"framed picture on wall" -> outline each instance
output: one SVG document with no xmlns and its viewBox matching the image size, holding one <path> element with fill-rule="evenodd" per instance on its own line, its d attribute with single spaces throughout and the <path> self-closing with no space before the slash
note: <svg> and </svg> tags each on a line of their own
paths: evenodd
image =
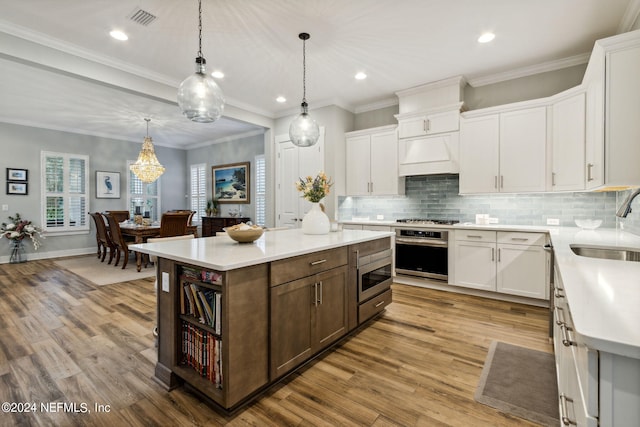
<svg viewBox="0 0 640 427">
<path fill-rule="evenodd" d="M 250 162 L 237 163 L 215 166 L 212 167 L 213 196 L 219 203 L 236 204 L 246 204 L 250 203 Z"/>
<path fill-rule="evenodd" d="M 28 170 L 26 169 L 6 168 L 6 177 L 7 181 L 17 181 L 24 182 L 28 181 Z"/>
<path fill-rule="evenodd" d="M 24 182 L 7 182 L 6 187 L 6 194 L 9 195 L 28 195 L 28 183 Z"/>
<path fill-rule="evenodd" d="M 96 171 L 96 198 L 120 198 L 120 173 L 116 172 Z"/>
</svg>

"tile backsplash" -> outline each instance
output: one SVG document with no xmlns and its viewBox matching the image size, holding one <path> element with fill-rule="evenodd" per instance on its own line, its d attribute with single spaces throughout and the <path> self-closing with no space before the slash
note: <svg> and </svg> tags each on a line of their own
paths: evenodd
<svg viewBox="0 0 640 427">
<path fill-rule="evenodd" d="M 402 196 L 339 197 L 338 220 L 350 220 L 354 217 L 375 220 L 379 214 L 386 220 L 395 220 L 401 218 L 423 218 L 459 220 L 461 222 L 475 222 L 475 214 L 488 214 L 492 217 L 497 218 L 500 224 L 517 225 L 546 225 L 548 217 L 558 219 L 561 226 L 575 226 L 574 221 L 576 217 L 603 219 L 602 227 L 614 228 L 617 224 L 616 210 L 629 192 L 581 192 L 559 193 L 513 194 L 458 195 L 459 180 L 457 175 L 436 175 L 406 177 L 406 195 Z M 640 200 L 636 200 L 633 205 L 638 207 L 638 212 L 632 212 L 627 219 L 620 220 L 628 230 L 640 235 Z"/>
</svg>

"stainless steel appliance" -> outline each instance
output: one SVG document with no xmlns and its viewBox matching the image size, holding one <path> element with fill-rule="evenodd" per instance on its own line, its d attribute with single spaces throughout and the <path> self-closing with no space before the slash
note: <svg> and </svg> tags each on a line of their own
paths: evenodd
<svg viewBox="0 0 640 427">
<path fill-rule="evenodd" d="M 391 248 L 364 256 L 359 256 L 357 264 L 358 272 L 358 301 L 361 303 L 381 293 L 390 287 L 392 280 L 392 253 Z"/>
<path fill-rule="evenodd" d="M 441 280 L 448 280 L 448 230 L 441 228 L 415 227 L 425 225 L 452 225 L 458 222 L 450 220 L 410 219 L 403 219 L 396 222 L 413 225 L 405 228 L 396 227 L 395 252 L 395 268 L 396 274 L 410 275 Z"/>
</svg>

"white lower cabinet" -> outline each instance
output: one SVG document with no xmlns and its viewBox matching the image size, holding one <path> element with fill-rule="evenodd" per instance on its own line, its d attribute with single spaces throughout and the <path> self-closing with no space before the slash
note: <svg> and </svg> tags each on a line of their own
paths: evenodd
<svg viewBox="0 0 640 427">
<path fill-rule="evenodd" d="M 561 278 L 556 265 L 554 278 L 554 348 L 556 363 L 560 417 L 561 425 L 571 425 L 591 427 L 636 427 L 640 425 L 640 360 L 587 347 L 583 338 L 575 328 L 571 315 L 570 305 L 564 293 Z"/>
<path fill-rule="evenodd" d="M 547 239 L 545 233 L 502 232 L 479 230 L 456 230 L 454 248 L 454 270 L 453 285 L 503 293 L 539 299 L 548 299 L 549 257 L 544 248 Z"/>
</svg>

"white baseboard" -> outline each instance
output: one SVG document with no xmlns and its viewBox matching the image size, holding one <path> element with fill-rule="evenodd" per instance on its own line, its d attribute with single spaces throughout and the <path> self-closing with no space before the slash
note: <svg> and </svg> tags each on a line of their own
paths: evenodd
<svg viewBox="0 0 640 427">
<path fill-rule="evenodd" d="M 97 254 L 95 246 L 88 248 L 81 248 L 65 250 L 42 252 L 31 252 L 26 254 L 27 260 L 35 260 L 55 258 L 84 255 L 91 254 Z M 0 256 L 0 264 L 5 264 L 9 263 L 10 257 L 9 255 L 5 256 Z"/>
</svg>

